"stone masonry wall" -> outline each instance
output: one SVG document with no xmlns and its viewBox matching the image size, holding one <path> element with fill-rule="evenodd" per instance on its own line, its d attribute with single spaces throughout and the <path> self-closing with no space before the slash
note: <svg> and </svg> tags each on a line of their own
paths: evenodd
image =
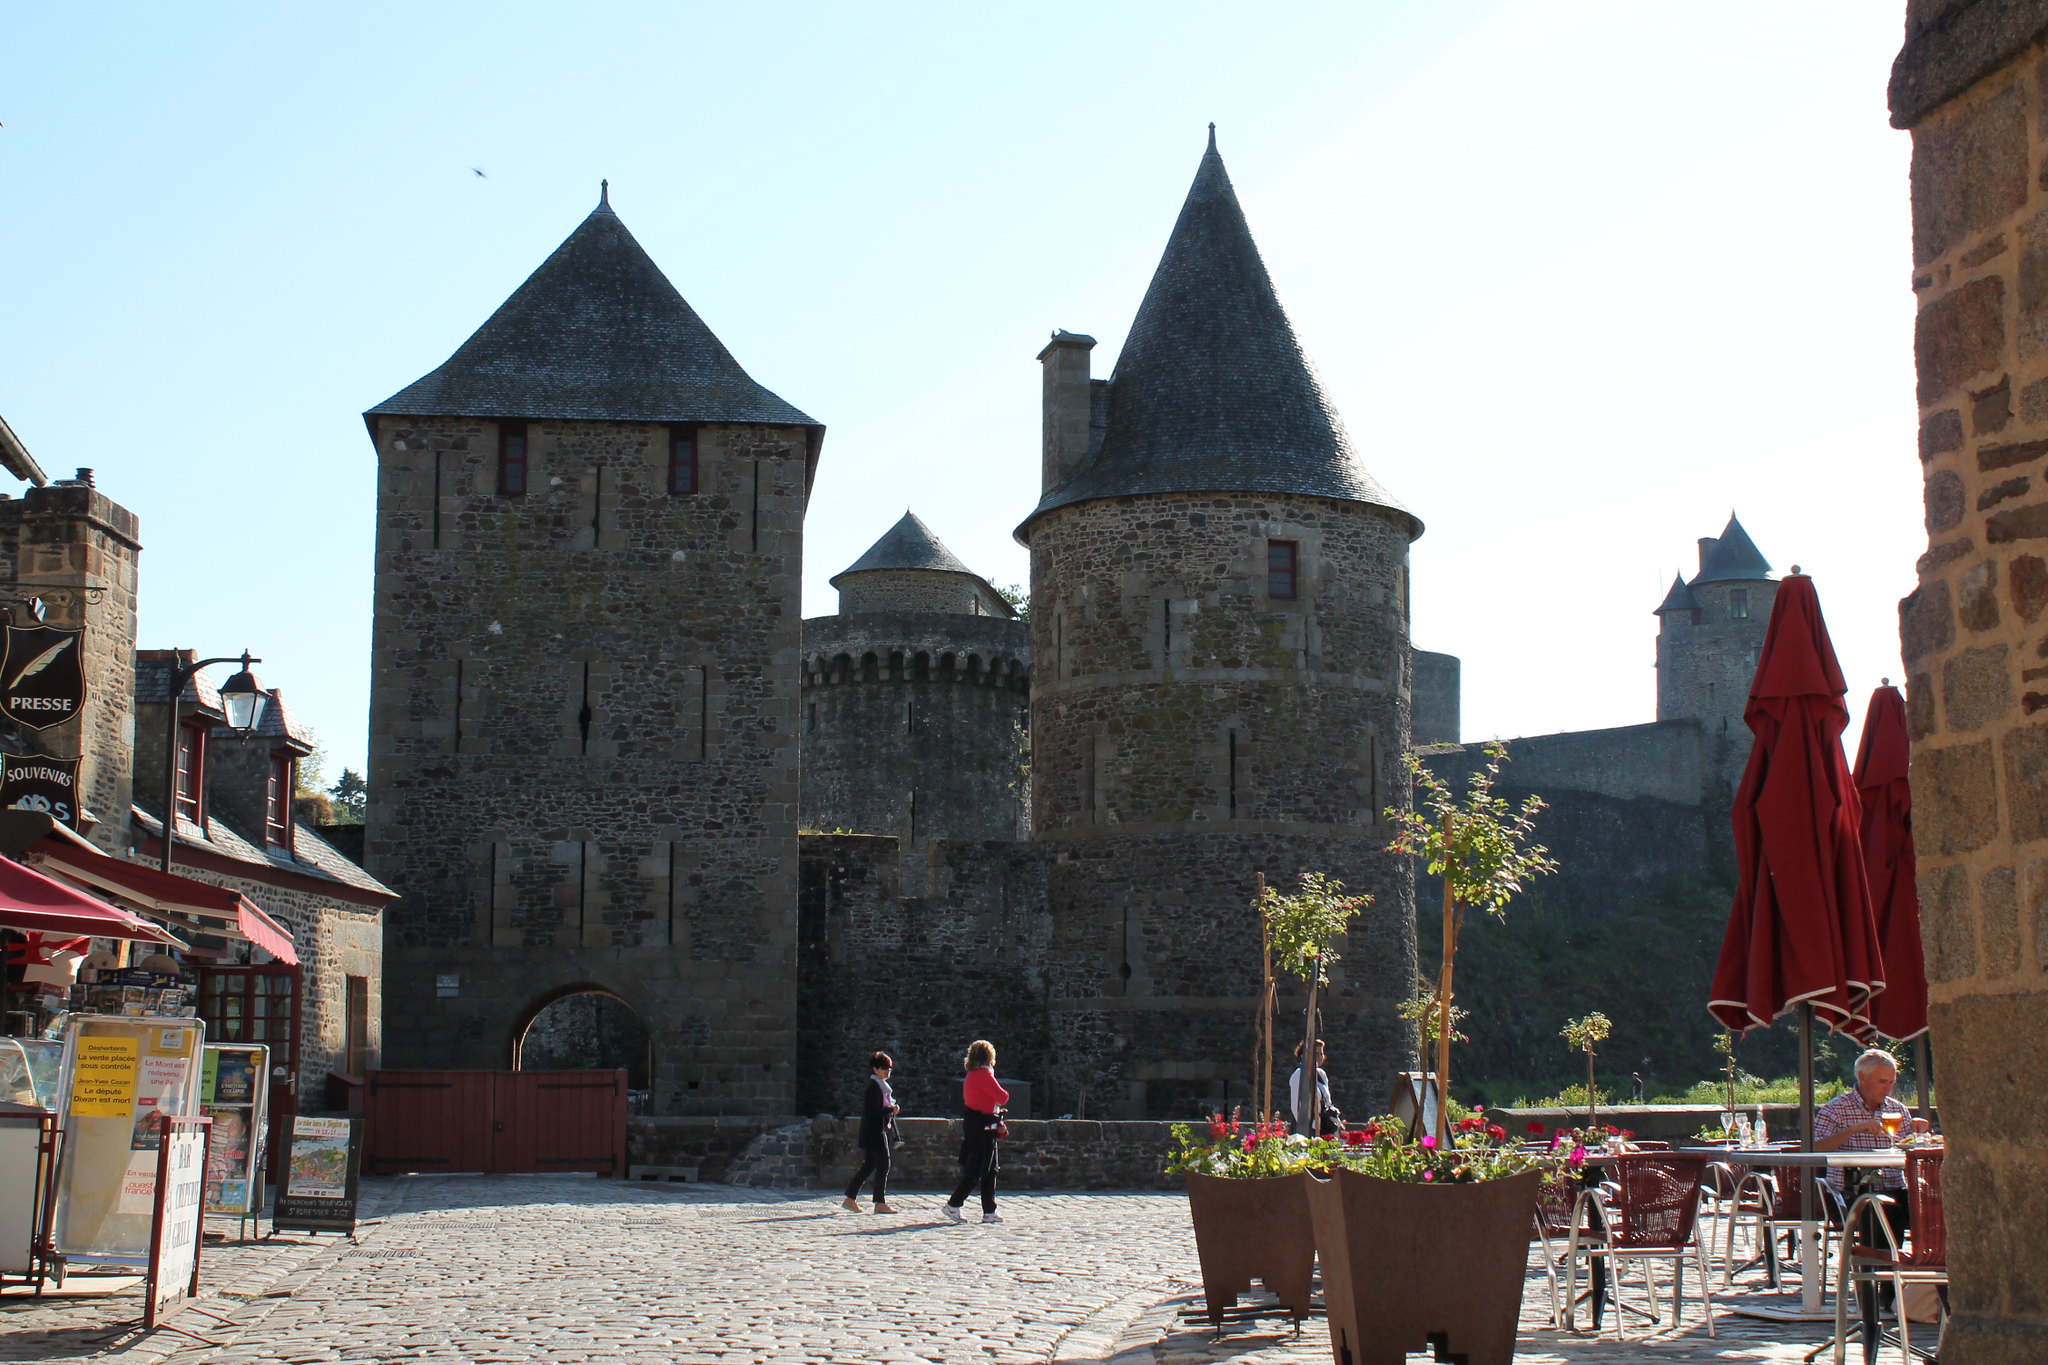
<svg viewBox="0 0 2048 1365">
<path fill-rule="evenodd" d="M 486 420 L 379 419 L 380 481 L 366 866 L 405 898 L 391 925 L 387 1063 L 405 1067 L 505 1067 L 515 1036 L 543 1005 L 579 989 L 604 989 L 635 1009 L 653 1034 L 655 1113 L 787 1114 L 794 1095 L 799 646 L 798 588 L 810 433 L 800 428 L 709 426 L 699 429 L 700 493 L 673 498 L 665 490 L 667 432 L 659 424 L 531 422 L 527 495 L 496 492 L 497 425 Z"/>
<path fill-rule="evenodd" d="M 1417 649 L 1413 651 L 1413 677 L 1411 743 L 1418 745 L 1459 742 L 1461 737 L 1461 660 L 1455 656 Z"/>
<path fill-rule="evenodd" d="M 2048 185 L 2040 177 L 2048 156 L 2048 5 L 1915 2 L 1891 89 L 1895 125 L 1912 128 L 1913 287 L 1918 299 L 1915 351 L 1929 549 L 1919 562 L 1919 585 L 1900 605 L 1914 751 L 1915 832 L 1939 1088 L 1950 1143 L 1945 1176 L 1954 1317 L 1942 1355 L 1967 1364 L 2048 1360 L 2048 1130 L 2034 1115 L 2048 1082 Z"/>
<path fill-rule="evenodd" d="M 1024 831 L 1024 760 L 1029 677 L 1028 629 L 1020 622 L 999 618 L 903 613 L 814 618 L 804 623 L 802 816 L 805 829 L 893 835 L 913 845 L 936 839 L 1018 839 Z"/>
<path fill-rule="evenodd" d="M 1399 761 L 1409 742 L 1410 672 L 1406 590 L 1408 522 L 1380 509 L 1316 499 L 1250 495 L 1161 495 L 1083 503 L 1050 512 L 1029 525 L 1033 580 L 1033 830 L 1046 852 L 1054 936 L 1048 958 L 1056 1091 L 1083 1094 L 1071 1111 L 1095 1118 L 1182 1117 L 1250 1086 L 1260 964 L 1258 920 L 1250 909 L 1257 872 L 1291 887 L 1301 871 L 1324 871 L 1377 900 L 1349 945 L 1325 1018 L 1333 1049 L 1364 1073 L 1386 1074 L 1407 1065 L 1411 1053 L 1392 1011 L 1414 986 L 1413 868 L 1383 850 L 1393 831 L 1382 812 L 1409 799 Z M 1298 598 L 1269 598 L 1265 572 L 1268 539 L 1298 544 Z"/>
<path fill-rule="evenodd" d="M 1743 718 L 1778 585 L 1772 580 L 1697 583 L 1691 590 L 1702 605 L 1698 625 L 1687 611 L 1663 613 L 1657 638 L 1657 717 L 1660 722 L 1695 721 L 1705 742 L 1701 753 L 1706 781 L 1734 792 L 1753 739 Z M 1730 604 L 1736 591 L 1746 595 L 1748 616 L 1735 617 Z"/>
<path fill-rule="evenodd" d="M 1032 846 L 1016 843 L 947 841 L 924 846 L 904 860 L 896 838 L 807 835 L 802 839 L 798 1107 L 804 1113 L 857 1113 L 871 1053 L 887 1050 L 898 1065 L 891 1082 L 905 1114 L 943 1116 L 958 1113 L 962 1057 L 969 1041 L 986 1037 L 998 1046 L 999 1075 L 1030 1080 L 1039 1098 L 1050 1073 L 1043 962 L 1050 933 L 1042 857 Z"/>
<path fill-rule="evenodd" d="M 47 625 L 86 627 L 82 648 L 87 697 L 75 719 L 41 731 L 22 730 L 23 741 L 30 749 L 58 758 L 82 757 L 77 789 L 82 802 L 100 821 L 88 837 L 106 852 L 123 852 L 132 793 L 133 706 L 139 543 L 138 518 L 83 482 L 68 481 L 26 491 L 20 499 L 0 499 L 0 546 L 10 553 L 6 579 L 19 597 L 40 599 Z M 16 619 L 32 623 L 25 612 Z"/>
<path fill-rule="evenodd" d="M 911 570 L 873 570 L 843 574 L 836 578 L 841 615 L 905 612 L 993 617 L 1006 620 L 1014 618 L 1014 611 L 974 575 L 925 569 Z"/>
</svg>

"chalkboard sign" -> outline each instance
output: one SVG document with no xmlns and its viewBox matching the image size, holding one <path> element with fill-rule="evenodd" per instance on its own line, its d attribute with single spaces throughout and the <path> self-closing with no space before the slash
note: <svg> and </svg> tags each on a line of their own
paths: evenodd
<svg viewBox="0 0 2048 1365">
<path fill-rule="evenodd" d="M 294 1117 L 283 1182 L 273 1202 L 273 1231 L 286 1230 L 354 1232 L 357 1218 L 362 1132 L 353 1119 Z"/>
</svg>

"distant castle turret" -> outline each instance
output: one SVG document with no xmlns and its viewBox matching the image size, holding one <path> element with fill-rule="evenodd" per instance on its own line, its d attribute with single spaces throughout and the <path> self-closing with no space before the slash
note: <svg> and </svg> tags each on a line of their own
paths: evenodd
<svg viewBox="0 0 2048 1365">
<path fill-rule="evenodd" d="M 1719 753 L 1718 769 L 1732 780 L 1746 757 L 1751 736 L 1742 717 L 1778 586 L 1770 566 L 1733 513 L 1721 536 L 1699 539 L 1699 571 L 1689 582 L 1679 573 L 1656 613 L 1660 619 L 1657 647 L 1657 720 L 1698 720 L 1710 754 Z"/>
<path fill-rule="evenodd" d="M 831 580 L 840 593 L 840 614 L 804 622 L 801 816 L 805 829 L 896 835 L 907 849 L 939 839 L 1014 840 L 1023 837 L 1022 745 L 1030 675 L 1028 628 L 999 592 L 955 557 L 918 517 L 909 512 L 853 565 Z"/>
</svg>

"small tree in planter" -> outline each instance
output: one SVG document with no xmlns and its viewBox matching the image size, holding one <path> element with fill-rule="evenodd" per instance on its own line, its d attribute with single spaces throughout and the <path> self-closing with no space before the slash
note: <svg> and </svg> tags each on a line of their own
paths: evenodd
<svg viewBox="0 0 2048 1365">
<path fill-rule="evenodd" d="M 1398 1007 L 1400 1016 L 1416 1025 L 1419 1045 L 1418 1056 L 1426 1069 L 1434 1051 L 1438 1027 L 1441 1022 L 1441 1008 L 1434 987 L 1420 987 L 1415 995 Z M 1419 1082 L 1413 1091 L 1414 1113 L 1409 1127 L 1411 1137 L 1420 1131 L 1426 1121 L 1423 1088 Z M 1454 1043 L 1470 1042 L 1469 1037 L 1458 1031 L 1458 1026 L 1470 1013 L 1454 1004 L 1448 1015 L 1451 1029 L 1450 1041 Z"/>
<path fill-rule="evenodd" d="M 1601 1012 L 1595 1011 L 1581 1018 L 1567 1021 L 1560 1033 L 1574 1050 L 1582 1050 L 1585 1054 L 1587 1071 L 1588 1127 L 1597 1127 L 1598 1094 L 1595 1081 L 1596 1044 L 1610 1037 L 1612 1029 L 1611 1021 Z"/>
<path fill-rule="evenodd" d="M 1497 741 L 1485 747 L 1487 762 L 1471 775 L 1463 801 L 1411 752 L 1403 760 L 1420 792 L 1415 809 L 1388 808 L 1387 816 L 1400 830 L 1390 850 L 1422 860 L 1430 873 L 1442 876 L 1444 889 L 1441 963 L 1436 989 L 1439 1017 L 1436 1031 L 1437 1138 L 1448 1139 L 1449 1082 L 1455 955 L 1466 912 L 1474 906 L 1504 921 L 1506 906 L 1530 878 L 1557 870 L 1545 847 L 1531 843 L 1535 815 L 1548 807 L 1538 796 L 1530 795 L 1517 810 L 1492 791 L 1508 758 L 1506 744 Z"/>
<path fill-rule="evenodd" d="M 1257 903 L 1276 967 L 1301 978 L 1308 988 L 1303 1061 L 1307 1117 L 1296 1115 L 1309 1135 L 1316 1135 L 1319 1116 L 1319 1089 L 1315 1082 L 1319 988 L 1329 985 L 1328 965 L 1340 959 L 1330 944 L 1347 931 L 1351 921 L 1373 900 L 1370 895 L 1345 896 L 1343 883 L 1323 873 L 1302 872 L 1298 892 L 1286 896 L 1262 882 Z"/>
</svg>

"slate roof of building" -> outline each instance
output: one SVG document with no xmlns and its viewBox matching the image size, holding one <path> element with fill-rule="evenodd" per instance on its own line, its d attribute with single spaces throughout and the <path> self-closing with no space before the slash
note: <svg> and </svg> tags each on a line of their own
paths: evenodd
<svg viewBox="0 0 2048 1365">
<path fill-rule="evenodd" d="M 1653 614 L 1661 615 L 1667 612 L 1681 610 L 1701 610 L 1703 605 L 1687 584 L 1681 572 L 1675 575 L 1673 583 L 1666 597 Z"/>
<path fill-rule="evenodd" d="M 1707 557 L 1700 572 L 1691 580 L 1692 584 L 1722 581 L 1753 581 L 1769 579 L 1772 568 L 1732 512 L 1730 520 Z"/>
<path fill-rule="evenodd" d="M 376 416 L 465 416 L 486 418 L 748 423 L 813 427 L 813 447 L 821 424 L 751 379 L 648 256 L 609 205 L 607 191 L 587 218 L 444 364 L 365 413 L 374 435 Z"/>
<path fill-rule="evenodd" d="M 135 702 L 161 704 L 166 701 L 173 669 L 173 659 L 182 664 L 196 660 L 198 652 L 189 650 L 146 649 L 137 651 L 135 667 Z M 216 717 L 225 717 L 224 706 L 217 686 L 203 669 L 188 679 L 180 695 L 180 700 L 188 705 L 197 706 Z"/>
<path fill-rule="evenodd" d="M 251 876 L 260 880 L 262 868 L 273 868 L 319 879 L 333 881 L 361 891 L 397 898 L 394 892 L 326 842 L 314 829 L 302 822 L 295 822 L 292 854 L 245 838 L 209 811 L 203 833 L 196 824 L 180 816 L 176 825 L 179 842 L 200 845 L 235 861 L 251 865 Z M 135 824 L 148 834 L 160 834 L 161 820 L 139 804 L 131 807 Z"/>
<path fill-rule="evenodd" d="M 0 466 L 24 481 L 38 487 L 45 486 L 49 481 L 46 474 L 4 418 L 0 416 Z"/>
<path fill-rule="evenodd" d="M 906 509 L 904 516 L 853 564 L 828 581 L 835 587 L 852 574 L 874 571 L 921 571 L 960 574 L 969 577 L 986 591 L 994 603 L 1002 608 L 1003 614 L 1014 615 L 1014 610 L 988 580 L 975 573 L 947 548 L 920 518 Z"/>
<path fill-rule="evenodd" d="M 269 689 L 267 701 L 258 719 L 255 731 L 260 737 L 285 740 L 309 753 L 318 746 L 316 737 L 285 704 L 281 689 Z"/>
<path fill-rule="evenodd" d="M 1100 447 L 1065 483 L 1047 492 L 1026 523 L 1056 508 L 1087 500 L 1153 493 L 1256 492 L 1305 495 L 1378 505 L 1401 512 L 1418 536 L 1422 525 L 1361 467 L 1340 419 L 1299 342 L 1271 281 L 1215 145 L 1212 128 L 1209 146 L 1111 376 L 1106 433 Z"/>
</svg>

